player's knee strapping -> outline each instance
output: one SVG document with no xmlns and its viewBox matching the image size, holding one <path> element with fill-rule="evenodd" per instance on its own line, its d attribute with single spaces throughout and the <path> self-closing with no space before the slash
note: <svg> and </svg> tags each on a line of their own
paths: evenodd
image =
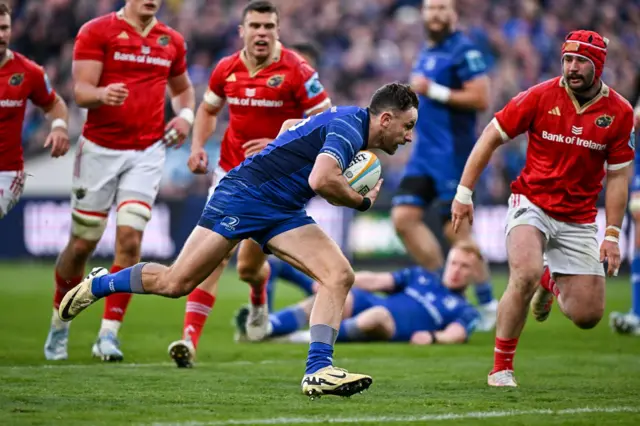
<svg viewBox="0 0 640 426">
<path fill-rule="evenodd" d="M 128 226 L 139 231 L 143 231 L 151 217 L 152 214 L 150 205 L 146 202 L 135 200 L 125 200 L 118 205 L 117 212 L 117 226 Z"/>
<path fill-rule="evenodd" d="M 72 212 L 72 235 L 87 241 L 99 241 L 107 225 L 108 215 L 106 212 L 95 212 L 73 209 Z"/>
</svg>

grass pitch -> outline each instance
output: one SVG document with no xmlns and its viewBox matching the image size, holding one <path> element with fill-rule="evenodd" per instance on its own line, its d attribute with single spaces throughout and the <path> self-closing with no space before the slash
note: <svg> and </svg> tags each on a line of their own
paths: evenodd
<svg viewBox="0 0 640 426">
<path fill-rule="evenodd" d="M 103 303 L 89 309 L 71 325 L 68 362 L 45 362 L 42 349 L 51 318 L 52 264 L 0 264 L 0 424 L 5 425 L 170 425 L 320 425 L 326 423 L 380 425 L 386 424 L 583 425 L 640 424 L 640 338 L 617 336 L 610 331 L 606 320 L 590 331 L 578 330 L 555 307 L 548 321 L 541 325 L 530 319 L 518 349 L 515 364 L 519 389 L 493 389 L 486 386 L 486 376 L 492 365 L 493 334 L 475 333 L 469 344 L 458 346 L 413 347 L 400 344 L 345 344 L 336 346 L 335 365 L 372 375 L 375 381 L 367 393 L 347 399 L 327 397 L 312 401 L 301 394 L 299 385 L 304 369 L 307 345 L 275 344 L 234 344 L 231 320 L 234 311 L 247 300 L 248 288 L 230 272 L 224 276 L 217 302 L 201 340 L 196 367 L 190 370 L 176 369 L 167 354 L 167 344 L 180 337 L 185 301 L 135 295 L 120 334 L 125 361 L 119 364 L 105 364 L 90 357 L 90 350 L 98 329 Z M 630 290 L 627 276 L 609 281 L 607 292 L 608 311 L 629 309 Z M 276 306 L 282 307 L 298 300 L 302 295 L 284 283 L 279 283 Z M 503 290 L 506 276 L 496 276 L 497 295 Z"/>
</svg>

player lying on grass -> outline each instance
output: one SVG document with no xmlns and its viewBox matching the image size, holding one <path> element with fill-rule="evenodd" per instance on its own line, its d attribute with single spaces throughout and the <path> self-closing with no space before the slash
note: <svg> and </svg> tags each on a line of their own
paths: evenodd
<svg viewBox="0 0 640 426">
<path fill-rule="evenodd" d="M 406 268 L 393 272 L 358 272 L 355 276 L 354 288 L 348 294 L 343 312 L 343 319 L 337 339 L 338 342 L 373 341 L 377 340 L 407 342 L 418 344 L 453 344 L 466 342 L 480 320 L 480 314 L 464 297 L 465 290 L 474 278 L 474 271 L 483 260 L 478 246 L 470 241 L 460 241 L 455 243 L 448 256 L 442 276 L 421 267 Z M 314 301 L 313 296 L 296 305 L 270 315 L 269 335 L 266 339 L 288 335 L 308 325 Z M 245 335 L 244 325 L 249 310 L 245 307 L 236 315 L 236 325 L 240 334 Z M 296 332 L 289 340 L 300 342 L 309 341 Z M 387 297 L 379 296 L 375 292 L 388 293 Z"/>
<path fill-rule="evenodd" d="M 260 244 L 265 252 L 271 252 L 312 277 L 321 284 L 315 299 L 310 322 L 311 339 L 305 372 L 301 385 L 303 393 L 310 396 L 329 394 L 349 396 L 368 388 L 372 382 L 371 376 L 350 373 L 332 366 L 332 358 L 345 300 L 354 280 L 352 267 L 336 243 L 327 236 L 306 213 L 304 207 L 311 198 L 318 194 L 332 203 L 364 211 L 370 208 L 378 194 L 382 180 L 364 197 L 350 187 L 343 173 L 359 151 L 366 149 L 380 149 L 389 154 L 395 153 L 398 147 L 412 141 L 413 128 L 417 119 L 418 98 L 407 85 L 392 83 L 379 88 L 374 94 L 368 107 L 334 107 L 317 115 L 301 120 L 277 137 L 266 149 L 244 161 L 224 177 L 207 203 L 199 222 L 192 232 L 174 263 L 170 266 L 153 263 L 141 263 L 111 275 L 103 268 L 95 268 L 86 279 L 67 294 L 60 305 L 59 314 L 62 321 L 69 321 L 98 300 L 112 293 L 129 293 L 152 294 L 175 298 L 187 295 L 223 261 L 228 254 L 241 240 L 251 238 Z"/>
</svg>

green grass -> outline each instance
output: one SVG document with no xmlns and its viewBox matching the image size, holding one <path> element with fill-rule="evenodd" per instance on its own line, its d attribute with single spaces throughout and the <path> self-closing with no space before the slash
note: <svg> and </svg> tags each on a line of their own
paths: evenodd
<svg viewBox="0 0 640 426">
<path fill-rule="evenodd" d="M 68 361 L 55 363 L 44 361 L 42 349 L 51 318 L 52 266 L 39 264 L 0 264 L 0 425 L 26 424 L 103 425 L 130 424 L 233 424 L 226 421 L 262 419 L 283 419 L 269 424 L 323 424 L 327 418 L 360 419 L 356 424 L 429 424 L 437 423 L 490 425 L 549 424 L 587 425 L 640 424 L 640 411 L 619 411 L 624 408 L 640 410 L 640 339 L 611 334 L 606 320 L 593 330 L 581 332 L 555 310 L 544 325 L 529 320 L 515 361 L 520 387 L 516 389 L 489 389 L 485 379 L 492 362 L 493 334 L 475 334 L 468 345 L 456 346 L 413 347 L 399 344 L 337 345 L 335 357 L 336 365 L 373 375 L 374 383 L 367 393 L 347 399 L 327 397 L 312 401 L 299 393 L 299 384 L 304 367 L 307 345 L 259 344 L 234 344 L 230 322 L 234 311 L 247 300 L 247 288 L 230 272 L 224 277 L 217 303 L 201 340 L 196 369 L 179 370 L 170 363 L 166 350 L 169 343 L 180 337 L 185 301 L 146 296 L 135 296 L 120 335 L 126 362 L 106 365 L 90 358 L 90 348 L 96 336 L 103 304 L 91 308 L 72 324 Z M 608 310 L 628 310 L 629 295 L 627 277 L 608 281 Z M 277 290 L 277 305 L 283 306 L 299 299 L 301 294 L 282 283 Z M 501 292 L 506 277 L 498 276 L 495 281 Z M 583 412 L 589 406 L 598 412 Z M 486 413 L 472 418 L 471 412 Z"/>
</svg>

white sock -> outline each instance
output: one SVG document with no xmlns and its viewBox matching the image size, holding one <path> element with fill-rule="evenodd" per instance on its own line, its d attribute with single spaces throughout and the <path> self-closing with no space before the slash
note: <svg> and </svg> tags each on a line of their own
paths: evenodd
<svg viewBox="0 0 640 426">
<path fill-rule="evenodd" d="M 53 307 L 53 312 L 51 321 L 51 325 L 56 329 L 58 330 L 62 329 L 67 328 L 70 326 L 70 322 L 65 322 L 61 320 L 58 313 L 58 309 L 54 308 Z"/>
<path fill-rule="evenodd" d="M 101 328 L 99 333 L 100 337 L 108 333 L 112 333 L 113 334 L 117 337 L 121 323 L 120 321 L 112 320 L 102 319 Z"/>
</svg>

